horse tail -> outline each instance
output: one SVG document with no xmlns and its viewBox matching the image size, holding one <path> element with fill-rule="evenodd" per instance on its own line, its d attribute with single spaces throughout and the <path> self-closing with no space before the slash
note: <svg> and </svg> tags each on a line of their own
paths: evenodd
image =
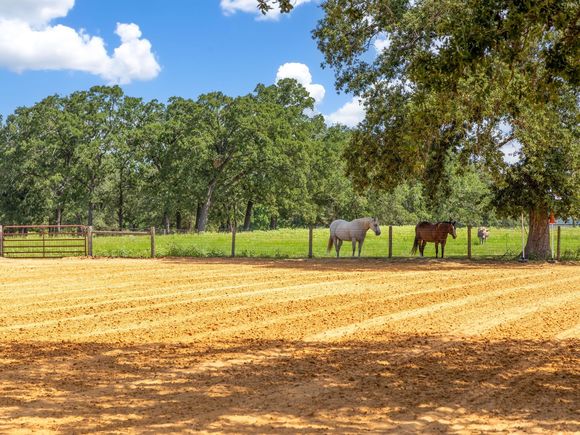
<svg viewBox="0 0 580 435">
<path fill-rule="evenodd" d="M 327 247 L 327 253 L 331 253 L 330 252 L 333 246 L 333 239 L 332 234 L 329 238 L 328 244 Z"/>
<path fill-rule="evenodd" d="M 415 255 L 419 246 L 419 238 L 417 235 L 414 240 L 414 243 L 411 252 L 412 255 Z"/>
</svg>

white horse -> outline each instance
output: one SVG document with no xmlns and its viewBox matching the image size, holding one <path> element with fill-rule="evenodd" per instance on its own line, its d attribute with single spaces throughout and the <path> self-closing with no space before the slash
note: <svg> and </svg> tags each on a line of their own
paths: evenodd
<svg viewBox="0 0 580 435">
<path fill-rule="evenodd" d="M 479 227 L 478 230 L 478 236 L 480 245 L 484 244 L 487 239 L 489 238 L 490 232 L 486 227 Z"/>
<path fill-rule="evenodd" d="M 330 236 L 327 249 L 327 253 L 332 249 L 333 243 L 336 250 L 337 258 L 339 257 L 339 252 L 342 245 L 343 241 L 352 241 L 352 256 L 355 256 L 356 244 L 358 240 L 358 256 L 360 257 L 362 246 L 368 230 L 372 229 L 377 236 L 381 234 L 381 232 L 377 218 L 360 218 L 350 222 L 343 220 L 336 220 L 331 223 L 330 228 Z"/>
</svg>

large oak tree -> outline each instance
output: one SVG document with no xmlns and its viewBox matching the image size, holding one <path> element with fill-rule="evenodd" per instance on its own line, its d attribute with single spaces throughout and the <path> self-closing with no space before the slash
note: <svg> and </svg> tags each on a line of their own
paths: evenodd
<svg viewBox="0 0 580 435">
<path fill-rule="evenodd" d="M 528 211 L 530 227 L 526 249 L 528 256 L 546 257 L 549 251 L 548 216 L 550 209 L 564 217 L 578 209 L 579 196 L 578 85 L 580 77 L 579 46 L 580 2 L 569 0 L 504 1 L 500 0 L 328 0 L 322 3 L 325 15 L 313 33 L 327 65 L 335 70 L 338 88 L 362 97 L 366 107 L 366 117 L 353 136 L 348 152 L 349 171 L 358 185 L 392 189 L 405 181 L 421 179 L 427 187 L 428 196 L 436 197 L 438 191 L 446 182 L 446 165 L 457 158 L 464 162 L 473 161 L 484 166 L 493 178 L 496 206 L 501 212 L 515 217 L 523 211 Z M 516 162 L 510 165 L 504 161 L 502 150 L 508 144 L 519 149 Z"/>
</svg>

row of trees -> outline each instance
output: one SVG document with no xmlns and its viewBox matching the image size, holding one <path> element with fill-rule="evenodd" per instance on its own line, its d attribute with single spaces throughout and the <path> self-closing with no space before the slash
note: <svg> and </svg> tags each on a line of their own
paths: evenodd
<svg viewBox="0 0 580 435">
<path fill-rule="evenodd" d="M 388 193 L 374 191 L 356 192 L 350 179 L 346 177 L 345 151 L 353 132 L 344 128 L 326 126 L 322 117 L 313 113 L 313 100 L 302 86 L 293 80 L 288 79 L 271 86 L 258 85 L 252 93 L 235 98 L 216 92 L 202 95 L 195 101 L 178 97 L 171 98 L 167 104 L 126 96 L 119 87 L 96 87 L 66 96 L 51 96 L 32 106 L 19 108 L 2 123 L 0 133 L 0 223 L 47 224 L 83 223 L 100 227 L 139 228 L 151 225 L 200 231 L 230 227 L 235 221 L 245 229 L 274 227 L 281 225 L 325 224 L 336 217 L 351 218 L 374 213 L 385 223 L 402 224 L 429 218 L 457 219 L 466 223 L 495 222 L 495 215 L 491 209 L 489 183 L 474 164 L 464 171 L 453 170 L 448 174 L 453 186 L 445 199 L 424 201 L 422 185 L 409 182 Z"/>
</svg>

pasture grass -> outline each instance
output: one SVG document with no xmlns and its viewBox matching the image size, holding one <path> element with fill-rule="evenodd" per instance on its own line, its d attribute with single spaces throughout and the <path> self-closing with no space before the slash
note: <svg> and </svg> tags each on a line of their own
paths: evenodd
<svg viewBox="0 0 580 435">
<path fill-rule="evenodd" d="M 236 256 L 241 257 L 289 258 L 303 258 L 308 256 L 308 229 L 281 229 L 273 231 L 238 232 L 236 236 Z M 181 257 L 223 257 L 231 255 L 231 233 L 206 233 L 200 234 L 173 234 L 156 236 L 156 255 L 160 257 L 170 256 Z M 490 228 L 490 238 L 481 246 L 477 238 L 477 231 L 474 227 L 472 231 L 472 258 L 495 258 L 516 259 L 521 251 L 521 233 L 519 228 Z M 93 244 L 93 251 L 96 256 L 125 257 L 150 257 L 150 238 L 146 236 L 95 236 Z M 395 226 L 393 230 L 393 258 L 409 257 L 414 239 L 414 226 Z M 565 260 L 580 260 L 580 228 L 562 227 L 561 258 Z M 383 227 L 381 236 L 376 236 L 369 230 L 361 254 L 366 257 L 388 257 L 388 227 Z M 445 251 L 445 257 L 465 258 L 467 254 L 467 228 L 458 228 L 456 240 L 449 236 Z M 334 251 L 328 254 L 326 248 L 328 242 L 329 232 L 327 228 L 316 228 L 313 237 L 313 253 L 315 258 L 334 257 Z M 351 242 L 345 242 L 342 247 L 341 257 L 351 256 L 352 248 Z M 434 257 L 435 253 L 434 244 L 429 242 L 425 250 L 425 257 Z"/>
</svg>

